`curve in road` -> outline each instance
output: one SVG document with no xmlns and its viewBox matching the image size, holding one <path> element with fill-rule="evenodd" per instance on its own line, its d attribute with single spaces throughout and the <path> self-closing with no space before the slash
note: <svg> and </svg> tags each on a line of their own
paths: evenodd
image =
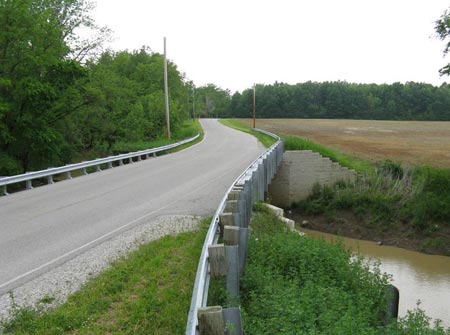
<svg viewBox="0 0 450 335">
<path fill-rule="evenodd" d="M 205 135 L 204 140 L 196 145 L 179 152 L 104 171 L 0 198 L 0 295 L 12 290 L 89 249 L 130 228 L 140 224 L 155 221 L 161 216 L 183 214 L 204 216 L 212 214 L 231 183 L 256 157 L 264 151 L 263 147 L 253 136 L 225 127 L 216 120 L 201 120 Z"/>
</svg>

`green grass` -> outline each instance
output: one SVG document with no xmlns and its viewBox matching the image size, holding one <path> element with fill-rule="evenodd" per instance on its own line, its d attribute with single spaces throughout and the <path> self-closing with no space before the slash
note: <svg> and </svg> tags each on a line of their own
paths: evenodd
<svg viewBox="0 0 450 335">
<path fill-rule="evenodd" d="M 80 290 L 69 298 L 67 302 L 54 310 L 46 312 L 42 310 L 18 309 L 14 311 L 14 319 L 3 324 L 5 334 L 43 334 L 47 335 L 58 334 L 184 334 L 199 257 L 209 221 L 204 220 L 199 231 L 188 232 L 173 236 L 167 236 L 143 246 L 125 258 L 114 263 L 112 267 L 90 281 Z M 46 297 L 42 304 L 51 301 L 52 297 Z"/>
<path fill-rule="evenodd" d="M 335 150 L 329 148 L 306 139 L 298 138 L 300 137 L 287 136 L 278 134 L 285 141 L 285 150 L 310 150 L 321 154 L 322 156 L 330 158 L 332 161 L 337 162 L 343 166 L 353 169 L 358 172 L 373 172 L 374 168 L 372 163 L 360 160 L 356 158 Z M 230 127 L 253 135 L 259 139 L 266 147 L 270 147 L 275 142 L 274 139 L 269 136 L 260 133 L 247 126 L 237 119 L 221 119 L 220 122 Z"/>
<path fill-rule="evenodd" d="M 112 150 L 115 154 L 124 153 L 154 148 L 174 143 L 194 136 L 200 133 L 201 135 L 199 139 L 195 141 L 185 145 L 184 148 L 191 145 L 195 144 L 203 138 L 203 131 L 200 124 L 199 120 L 189 120 L 184 122 L 182 127 L 171 134 L 171 139 L 161 138 L 150 141 L 142 141 L 130 143 L 131 142 L 119 142 L 115 143 Z"/>
<path fill-rule="evenodd" d="M 443 226 L 448 228 L 450 221 L 450 170 L 423 166 L 412 169 L 405 169 L 398 163 L 387 160 L 376 164 L 356 158 L 306 139 L 284 135 L 285 150 L 310 150 L 329 158 L 333 161 L 358 172 L 358 177 L 355 183 L 339 183 L 333 186 L 316 186 L 308 200 L 293 205 L 301 208 L 306 214 L 311 215 L 325 214 L 329 217 L 334 217 L 335 212 L 341 210 L 351 210 L 361 219 L 371 224 L 374 229 L 395 231 L 400 223 L 408 225 L 412 235 L 423 236 L 422 251 L 447 255 L 450 252 L 443 236 L 439 236 Z M 221 122 L 252 134 L 252 130 L 238 120 L 227 120 Z"/>
<path fill-rule="evenodd" d="M 413 311 L 405 318 L 396 323 L 392 323 L 387 329 L 382 326 L 384 315 L 385 298 L 381 293 L 382 287 L 388 283 L 388 277 L 375 270 L 370 272 L 369 265 L 360 257 L 352 257 L 350 251 L 344 249 L 341 244 L 330 244 L 322 240 L 312 238 L 287 231 L 277 217 L 255 205 L 256 213 L 252 222 L 252 231 L 250 236 L 247 263 L 241 283 L 241 298 L 244 330 L 245 334 L 340 334 L 344 335 L 351 334 L 434 334 L 439 335 L 450 334 L 450 329 L 446 332 L 439 326 L 430 329 L 426 315 L 420 310 Z"/>
<path fill-rule="evenodd" d="M 312 192 L 308 198 L 292 205 L 306 215 L 325 215 L 333 219 L 336 213 L 343 210 L 350 210 L 368 227 L 377 232 L 390 232 L 395 235 L 400 226 L 408 229 L 409 235 L 423 240 L 420 250 L 426 252 L 450 255 L 448 247 L 448 235 L 450 224 L 450 170 L 427 167 L 420 167 L 413 169 L 404 169 L 398 164 L 386 160 L 373 174 L 362 174 L 353 182 L 340 182 L 333 185 L 314 185 Z"/>
<path fill-rule="evenodd" d="M 276 140 L 270 136 L 264 134 L 254 130 L 253 129 L 248 127 L 238 120 L 236 119 L 220 119 L 220 122 L 225 125 L 234 129 L 248 133 L 254 136 L 267 148 L 268 148 L 273 144 L 277 141 Z"/>
</svg>

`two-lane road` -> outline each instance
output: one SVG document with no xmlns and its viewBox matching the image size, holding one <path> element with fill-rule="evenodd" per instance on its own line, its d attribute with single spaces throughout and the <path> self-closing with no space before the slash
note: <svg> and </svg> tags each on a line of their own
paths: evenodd
<svg viewBox="0 0 450 335">
<path fill-rule="evenodd" d="M 188 214 L 204 216 L 213 213 L 230 184 L 264 149 L 254 137 L 223 126 L 216 120 L 201 120 L 205 133 L 205 139 L 200 143 L 183 151 L 69 180 L 0 198 L 0 295 L 16 287 L 57 266 L 107 239 L 143 222 L 151 222 L 162 215 Z"/>
</svg>

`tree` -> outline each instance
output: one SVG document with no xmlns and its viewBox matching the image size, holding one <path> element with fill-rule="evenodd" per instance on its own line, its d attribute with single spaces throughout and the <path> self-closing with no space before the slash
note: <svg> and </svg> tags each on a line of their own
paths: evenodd
<svg viewBox="0 0 450 335">
<path fill-rule="evenodd" d="M 435 30 L 438 36 L 441 40 L 445 42 L 445 47 L 443 52 L 445 56 L 449 53 L 450 49 L 450 10 L 446 10 L 441 16 L 435 23 Z M 440 71 L 441 75 L 449 75 L 450 73 L 450 64 L 445 65 Z"/>
<path fill-rule="evenodd" d="M 213 84 L 207 84 L 207 85 L 197 88 L 195 92 L 196 108 L 196 115 L 203 117 L 226 117 L 231 114 L 229 113 L 231 101 L 230 92 L 222 89 Z"/>
<path fill-rule="evenodd" d="M 64 119 L 84 105 L 81 82 L 87 75 L 86 70 L 78 63 L 97 48 L 107 29 L 100 29 L 99 34 L 89 40 L 80 40 L 76 33 L 77 29 L 85 27 L 96 29 L 87 12 L 91 7 L 89 0 L 0 0 L 0 127 L 1 131 L 0 142 L 0 149 L 3 155 L 17 164 L 0 165 L 0 175 L 17 173 L 23 171 L 42 168 L 63 162 L 71 146 L 66 139 L 69 122 Z"/>
</svg>

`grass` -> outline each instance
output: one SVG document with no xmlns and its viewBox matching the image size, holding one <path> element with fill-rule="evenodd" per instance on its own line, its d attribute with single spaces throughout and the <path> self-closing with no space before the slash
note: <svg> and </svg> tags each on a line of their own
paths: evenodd
<svg viewBox="0 0 450 335">
<path fill-rule="evenodd" d="M 306 215 L 319 215 L 324 214 L 333 219 L 337 210 L 351 210 L 360 220 L 365 221 L 375 230 L 384 231 L 391 230 L 394 234 L 400 225 L 406 225 L 413 237 L 424 238 L 419 251 L 449 255 L 450 250 L 446 241 L 450 225 L 450 169 L 425 166 L 403 168 L 402 164 L 389 160 L 371 162 L 360 159 L 312 141 L 294 136 L 283 136 L 286 150 L 311 150 L 331 159 L 341 165 L 357 171 L 359 175 L 355 183 L 339 183 L 333 186 L 322 186 L 316 185 L 310 198 L 294 205 L 302 210 Z M 241 129 L 249 131 L 248 123 L 235 120 L 230 121 L 236 123 Z"/>
<path fill-rule="evenodd" d="M 390 232 L 393 236 L 398 231 L 407 229 L 409 236 L 424 241 L 417 249 L 425 252 L 449 255 L 448 240 L 450 229 L 450 210 L 448 206 L 450 199 L 450 170 L 427 167 L 421 167 L 413 169 L 403 168 L 397 163 L 386 161 L 371 174 L 363 174 L 358 177 L 355 182 L 340 182 L 334 185 L 315 185 L 310 195 L 307 199 L 294 204 L 297 209 L 307 215 L 325 215 L 334 221 L 336 212 L 349 210 L 356 214 L 359 220 L 376 232 Z"/>
<path fill-rule="evenodd" d="M 287 231 L 279 220 L 260 206 L 255 206 L 256 212 L 252 222 L 252 231 L 250 236 L 247 263 L 241 283 L 241 298 L 244 330 L 246 334 L 373 334 L 405 334 L 432 334 L 441 335 L 450 334 L 450 329 L 445 331 L 438 325 L 431 329 L 428 323 L 429 319 L 420 309 L 411 312 L 397 323 L 391 323 L 386 329 L 383 325 L 385 298 L 381 293 L 382 288 L 388 283 L 388 276 L 380 273 L 376 266 L 371 267 L 360 257 L 352 257 L 350 251 L 345 250 L 340 243 L 333 244 Z"/>
<path fill-rule="evenodd" d="M 199 120 L 188 120 L 183 123 L 182 127 L 171 134 L 171 139 L 161 138 L 150 141 L 142 141 L 130 143 L 128 142 L 119 142 L 115 143 L 112 150 L 115 154 L 124 153 L 148 149 L 162 146 L 174 143 L 194 136 L 200 133 L 200 138 L 192 143 L 192 142 L 186 145 L 187 146 L 193 145 L 199 141 L 203 138 L 203 131 L 200 124 Z"/>
<path fill-rule="evenodd" d="M 412 167 L 420 165 L 429 165 L 435 167 L 446 168 L 450 167 L 450 122 L 408 121 L 345 120 L 324 119 L 257 119 L 258 127 L 283 136 L 301 137 L 335 150 L 342 152 L 365 161 L 376 162 L 383 161 L 387 159 L 400 162 L 405 166 Z M 239 119 L 239 121 L 251 127 L 252 119 Z"/>
<path fill-rule="evenodd" d="M 125 258 L 115 262 L 112 267 L 90 281 L 80 290 L 69 298 L 66 303 L 51 311 L 16 308 L 13 312 L 15 318 L 2 324 L 5 334 L 43 334 L 47 335 L 58 334 L 184 334 L 198 262 L 206 231 L 208 220 L 204 220 L 199 231 L 188 232 L 173 236 L 167 236 L 143 246 Z M 46 297 L 42 304 L 52 300 L 52 297 Z"/>
<path fill-rule="evenodd" d="M 252 128 L 248 127 L 237 119 L 221 119 L 220 122 L 225 125 L 231 128 L 248 133 L 254 136 L 267 148 L 268 148 L 273 144 L 277 141 L 276 140 L 270 136 L 264 134 L 254 130 Z"/>
<path fill-rule="evenodd" d="M 341 165 L 355 170 L 358 172 L 365 172 L 373 170 L 372 164 L 355 158 L 341 152 L 329 148 L 309 140 L 297 137 L 281 135 L 285 143 L 285 150 L 309 150 L 320 153 L 322 155 L 329 158 L 333 161 L 340 163 Z M 259 139 L 266 147 L 270 147 L 275 141 L 271 137 L 255 131 L 242 121 L 235 119 L 221 119 L 220 122 L 230 127 L 253 135 Z"/>
<path fill-rule="evenodd" d="M 198 134 L 200 134 L 199 138 L 191 142 L 167 151 L 160 152 L 156 155 L 162 155 L 169 152 L 172 153 L 182 150 L 202 141 L 204 136 L 204 132 L 199 121 L 197 120 L 189 120 L 184 122 L 183 127 L 172 134 L 171 140 L 161 138 L 150 141 L 143 141 L 130 143 L 128 142 L 116 142 L 110 152 L 104 148 L 98 147 L 94 150 L 82 153 L 75 158 L 73 163 L 77 163 L 96 159 L 100 157 L 106 157 L 112 154 L 117 155 L 122 153 L 126 153 L 155 148 L 170 144 L 189 138 L 193 137 Z M 17 184 L 8 185 L 8 192 L 12 193 L 26 189 L 25 188 L 25 183 Z M 48 184 L 46 178 L 39 180 L 32 180 L 35 186 Z M 72 178 L 78 177 L 83 175 L 82 170 L 75 170 L 70 172 Z M 54 181 L 57 182 L 67 179 L 65 173 L 63 174 L 54 176 Z M 96 167 L 90 167 L 86 169 L 89 174 L 96 172 Z M 108 169 L 107 164 L 103 164 L 100 169 Z M 0 188 L 0 196 L 3 196 L 3 190 Z M 128 160 L 124 160 L 122 164 L 128 164 Z"/>
</svg>

